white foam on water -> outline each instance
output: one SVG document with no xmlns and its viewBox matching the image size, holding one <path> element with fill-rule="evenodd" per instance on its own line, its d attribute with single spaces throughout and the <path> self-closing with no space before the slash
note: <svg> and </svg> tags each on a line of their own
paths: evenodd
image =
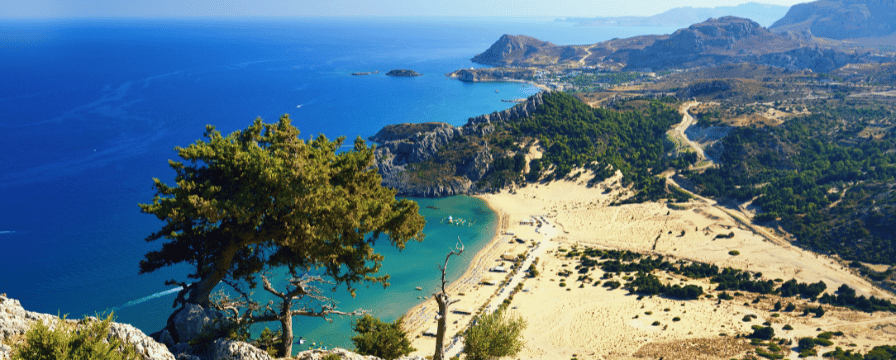
<svg viewBox="0 0 896 360">
<path fill-rule="evenodd" d="M 183 289 L 182 287 L 178 287 L 157 293 L 135 300 L 128 302 L 121 306 L 112 308 L 111 310 L 114 311 L 122 308 L 131 306 L 135 305 L 157 298 L 168 295 L 173 294 Z"/>
</svg>

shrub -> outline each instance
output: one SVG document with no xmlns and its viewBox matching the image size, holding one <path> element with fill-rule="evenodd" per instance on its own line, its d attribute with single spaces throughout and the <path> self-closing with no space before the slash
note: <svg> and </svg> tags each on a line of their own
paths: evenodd
<svg viewBox="0 0 896 360">
<path fill-rule="evenodd" d="M 677 322 L 681 320 L 680 317 L 674 317 L 672 320 L 672 321 Z"/>
<path fill-rule="evenodd" d="M 517 354 L 523 349 L 522 332 L 526 326 L 526 322 L 522 317 L 505 315 L 504 311 L 499 311 L 477 317 L 475 324 L 464 332 L 465 352 L 469 360 L 485 360 L 496 359 L 506 356 L 512 356 Z"/>
<path fill-rule="evenodd" d="M 77 326 L 67 323 L 64 316 L 56 320 L 55 328 L 50 331 L 50 326 L 42 321 L 35 322 L 25 335 L 25 345 L 14 350 L 11 359 L 18 360 L 66 359 L 79 360 L 134 360 L 141 359 L 135 352 L 133 345 L 124 342 L 119 338 L 108 335 L 114 315 L 110 313 L 104 320 L 98 320 L 85 317 Z"/>
<path fill-rule="evenodd" d="M 659 326 L 661 323 L 659 321 L 655 321 L 651 324 L 654 326 Z"/>
<path fill-rule="evenodd" d="M 342 359 L 339 355 L 334 353 L 330 353 L 322 358 L 322 360 L 340 360 Z"/>
<path fill-rule="evenodd" d="M 791 303 L 788 303 L 784 310 L 786 312 L 791 312 L 795 310 L 796 308 L 796 306 Z"/>
<path fill-rule="evenodd" d="M 411 343 L 401 325 L 403 318 L 398 319 L 392 323 L 388 323 L 370 315 L 366 315 L 353 322 L 353 331 L 359 335 L 351 338 L 359 354 L 364 355 L 371 355 L 386 359 L 394 359 L 417 350 L 411 346 Z"/>
<path fill-rule="evenodd" d="M 789 324 L 787 324 L 782 327 L 783 330 L 793 330 L 793 327 Z"/>
<path fill-rule="evenodd" d="M 755 330 L 750 336 L 751 338 L 765 340 L 769 340 L 774 338 L 774 332 L 773 328 L 769 327 L 762 327 Z"/>
<path fill-rule="evenodd" d="M 740 255 L 740 252 L 737 250 L 731 250 L 730 252 L 729 250 L 729 255 L 735 256 Z"/>
</svg>

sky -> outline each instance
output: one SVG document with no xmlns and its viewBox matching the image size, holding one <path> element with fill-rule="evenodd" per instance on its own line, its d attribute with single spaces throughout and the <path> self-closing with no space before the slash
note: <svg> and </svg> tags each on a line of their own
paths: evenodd
<svg viewBox="0 0 896 360">
<path fill-rule="evenodd" d="M 342 16 L 358 17 L 377 16 L 458 16 L 481 17 L 485 16 L 522 17 L 588 17 L 643 16 L 653 15 L 677 7 L 703 7 L 732 6 L 745 3 L 751 0 L 509 0 L 290 0 L 0 0 L 0 18 L 73 18 L 116 17 L 162 18 L 173 17 L 303 17 Z M 752 0 L 761 3 L 789 6 L 811 0 Z"/>
</svg>

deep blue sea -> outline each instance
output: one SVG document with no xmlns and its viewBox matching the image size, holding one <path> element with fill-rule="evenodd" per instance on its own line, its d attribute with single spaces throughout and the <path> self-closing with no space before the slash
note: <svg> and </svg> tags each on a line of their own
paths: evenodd
<svg viewBox="0 0 896 360">
<path fill-rule="evenodd" d="M 440 121 L 460 126 L 470 117 L 510 107 L 499 100 L 522 97 L 538 92 L 534 87 L 517 84 L 466 84 L 443 76 L 459 68 L 480 67 L 467 59 L 486 49 L 503 34 L 523 34 L 560 44 L 581 44 L 648 33 L 669 33 L 669 28 L 576 27 L 568 23 L 534 19 L 301 18 L 297 19 L 58 20 L 0 21 L 0 292 L 20 300 L 26 309 L 75 317 L 115 309 L 118 321 L 132 324 L 148 333 L 160 330 L 171 310 L 174 289 L 164 286 L 165 279 L 182 279 L 188 268 L 180 266 L 138 276 L 138 260 L 161 244 L 142 241 L 161 224 L 151 216 L 140 213 L 137 203 L 152 201 L 152 177 L 171 183 L 173 175 L 166 162 L 175 157 L 174 146 L 185 146 L 201 137 L 207 123 L 226 133 L 246 127 L 256 116 L 271 122 L 287 112 L 305 137 L 321 133 L 327 136 L 368 137 L 389 123 Z M 411 244 L 401 253 L 384 246 L 386 258 L 382 271 L 392 275 L 391 288 L 361 288 L 353 300 L 342 291 L 334 294 L 344 311 L 362 307 L 390 321 L 417 303 L 415 286 L 433 287 L 439 273 L 434 266 L 460 235 L 468 245 L 468 255 L 453 265 L 452 278 L 458 277 L 472 257 L 494 234 L 495 216 L 480 200 L 464 197 L 420 201 L 422 213 L 427 217 L 426 241 Z M 347 319 L 333 323 L 296 318 L 296 335 L 344 347 L 350 345 Z M 382 74 L 397 68 L 413 69 L 425 75 L 417 78 L 391 78 Z M 439 221 L 449 215 L 467 218 L 477 225 L 470 227 L 446 226 Z M 361 71 L 380 71 L 376 76 L 350 76 Z"/>
</svg>

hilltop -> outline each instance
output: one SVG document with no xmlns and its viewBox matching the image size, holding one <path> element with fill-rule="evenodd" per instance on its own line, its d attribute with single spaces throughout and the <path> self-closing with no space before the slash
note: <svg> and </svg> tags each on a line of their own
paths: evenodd
<svg viewBox="0 0 896 360">
<path fill-rule="evenodd" d="M 841 40 L 869 38 L 892 37 L 896 32 L 896 2 L 877 0 L 821 0 L 808 3 L 798 4 L 791 7 L 785 16 L 768 28 L 777 33 L 807 33 L 818 37 Z"/>
</svg>

